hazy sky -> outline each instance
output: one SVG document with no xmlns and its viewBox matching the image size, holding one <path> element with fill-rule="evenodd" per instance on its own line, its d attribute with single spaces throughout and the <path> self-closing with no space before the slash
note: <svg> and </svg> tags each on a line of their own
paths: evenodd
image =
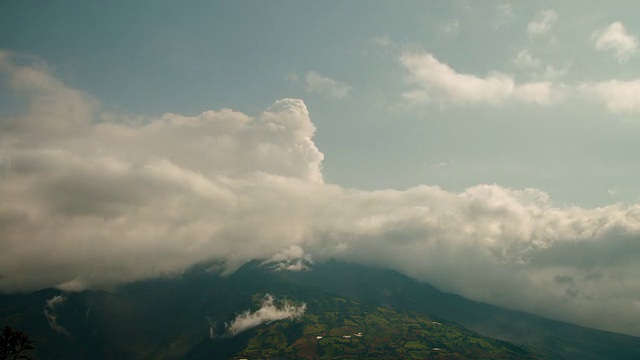
<svg viewBox="0 0 640 360">
<path fill-rule="evenodd" d="M 640 80 L 639 25 L 634 4 L 628 1 L 531 2 L 481 1 L 108 1 L 0 1 L 0 200 L 0 291 L 21 291 L 53 286 L 69 290 L 104 286 L 176 272 L 199 262 L 221 258 L 230 270 L 251 259 L 269 259 L 295 271 L 304 261 L 334 257 L 366 264 L 381 264 L 471 298 L 588 325 L 640 335 L 640 186 Z"/>
</svg>

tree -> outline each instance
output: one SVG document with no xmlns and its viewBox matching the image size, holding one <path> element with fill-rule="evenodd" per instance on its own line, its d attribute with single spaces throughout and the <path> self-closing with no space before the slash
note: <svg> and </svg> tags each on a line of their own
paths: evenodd
<svg viewBox="0 0 640 360">
<path fill-rule="evenodd" d="M 20 331 L 14 331 L 7 325 L 3 330 L 0 339 L 0 360 L 33 359 L 24 353 L 34 349 L 33 343 L 26 334 Z"/>
</svg>

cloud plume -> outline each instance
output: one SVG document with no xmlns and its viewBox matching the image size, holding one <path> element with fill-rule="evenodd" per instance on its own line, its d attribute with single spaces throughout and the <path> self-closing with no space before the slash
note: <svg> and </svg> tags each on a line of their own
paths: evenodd
<svg viewBox="0 0 640 360">
<path fill-rule="evenodd" d="M 242 332 L 258 326 L 264 323 L 268 323 L 274 321 L 289 319 L 290 320 L 298 319 L 304 315 L 306 308 L 306 304 L 296 305 L 286 300 L 282 301 L 278 304 L 275 298 L 271 294 L 266 294 L 260 308 L 254 312 L 247 311 L 237 316 L 232 322 L 227 325 L 226 330 L 230 336 L 234 336 Z"/>
<path fill-rule="evenodd" d="M 56 307 L 60 305 L 65 302 L 66 298 L 64 295 L 58 295 L 46 301 L 46 304 L 44 310 L 44 314 L 51 328 L 52 329 L 57 332 L 64 335 L 69 336 L 68 331 L 57 322 L 57 315 L 55 312 Z"/>
<path fill-rule="evenodd" d="M 70 291 L 92 288 L 108 288 L 127 282 L 179 273 L 196 264 L 214 260 L 222 261 L 226 273 L 253 259 L 294 267 L 305 259 L 320 261 L 331 258 L 394 269 L 448 291 L 474 299 L 590 326 L 640 335 L 640 205 L 615 204 L 595 209 L 556 205 L 545 193 L 535 189 L 510 189 L 495 185 L 477 185 L 457 194 L 426 184 L 405 190 L 366 191 L 325 183 L 322 172 L 323 155 L 313 141 L 315 129 L 303 100 L 282 98 L 255 117 L 227 109 L 208 111 L 194 116 L 171 114 L 134 120 L 121 115 L 101 113 L 99 102 L 81 91 L 69 88 L 36 64 L 12 60 L 13 54 L 0 52 L 0 68 L 8 87 L 25 96 L 27 105 L 22 113 L 0 116 L 0 292 L 20 292 L 52 287 Z M 427 61 L 427 72 L 443 71 L 446 75 L 436 78 L 445 93 L 461 96 L 464 101 L 504 101 L 522 90 L 503 75 L 485 78 L 454 74 L 447 66 L 424 54 L 414 59 L 419 64 Z M 241 317 L 246 325 L 269 318 L 266 311 Z M 447 86 L 450 79 L 468 81 L 470 90 Z"/>
</svg>

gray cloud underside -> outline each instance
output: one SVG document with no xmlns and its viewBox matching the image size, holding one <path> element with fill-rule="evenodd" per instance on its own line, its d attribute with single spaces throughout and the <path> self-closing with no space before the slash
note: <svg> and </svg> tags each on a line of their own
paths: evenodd
<svg viewBox="0 0 640 360">
<path fill-rule="evenodd" d="M 405 190 L 362 191 L 324 183 L 321 172 L 323 156 L 312 140 L 315 130 L 303 101 L 284 98 L 254 118 L 228 109 L 191 116 L 168 114 L 155 118 L 137 118 L 101 113 L 98 101 L 79 91 L 69 88 L 36 65 L 17 65 L 9 53 L 0 53 L 0 67 L 12 89 L 26 98 L 28 106 L 21 114 L 0 119 L 0 290 L 6 293 L 52 287 L 71 291 L 89 288 L 104 288 L 126 282 L 174 274 L 202 261 L 221 260 L 228 273 L 252 258 L 292 265 L 330 258 L 388 267 L 470 298 L 591 326 L 640 335 L 640 206 L 616 204 L 594 209 L 555 206 L 544 192 L 534 189 L 511 190 L 495 185 L 477 185 L 457 195 L 434 186 L 419 186 Z"/>
</svg>

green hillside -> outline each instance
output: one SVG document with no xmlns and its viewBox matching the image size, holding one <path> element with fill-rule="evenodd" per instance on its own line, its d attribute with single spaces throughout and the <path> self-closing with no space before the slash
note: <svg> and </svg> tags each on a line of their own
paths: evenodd
<svg viewBox="0 0 640 360">
<path fill-rule="evenodd" d="M 533 359 L 552 358 L 551 355 L 529 349 L 479 335 L 462 327 L 434 320 L 414 312 L 396 311 L 380 307 L 365 306 L 359 303 L 335 297 L 312 300 L 308 305 L 307 312 L 301 319 L 292 321 L 278 321 L 254 330 L 246 341 L 246 345 L 235 354 L 233 358 L 344 359 L 382 358 L 391 359 Z"/>
</svg>

